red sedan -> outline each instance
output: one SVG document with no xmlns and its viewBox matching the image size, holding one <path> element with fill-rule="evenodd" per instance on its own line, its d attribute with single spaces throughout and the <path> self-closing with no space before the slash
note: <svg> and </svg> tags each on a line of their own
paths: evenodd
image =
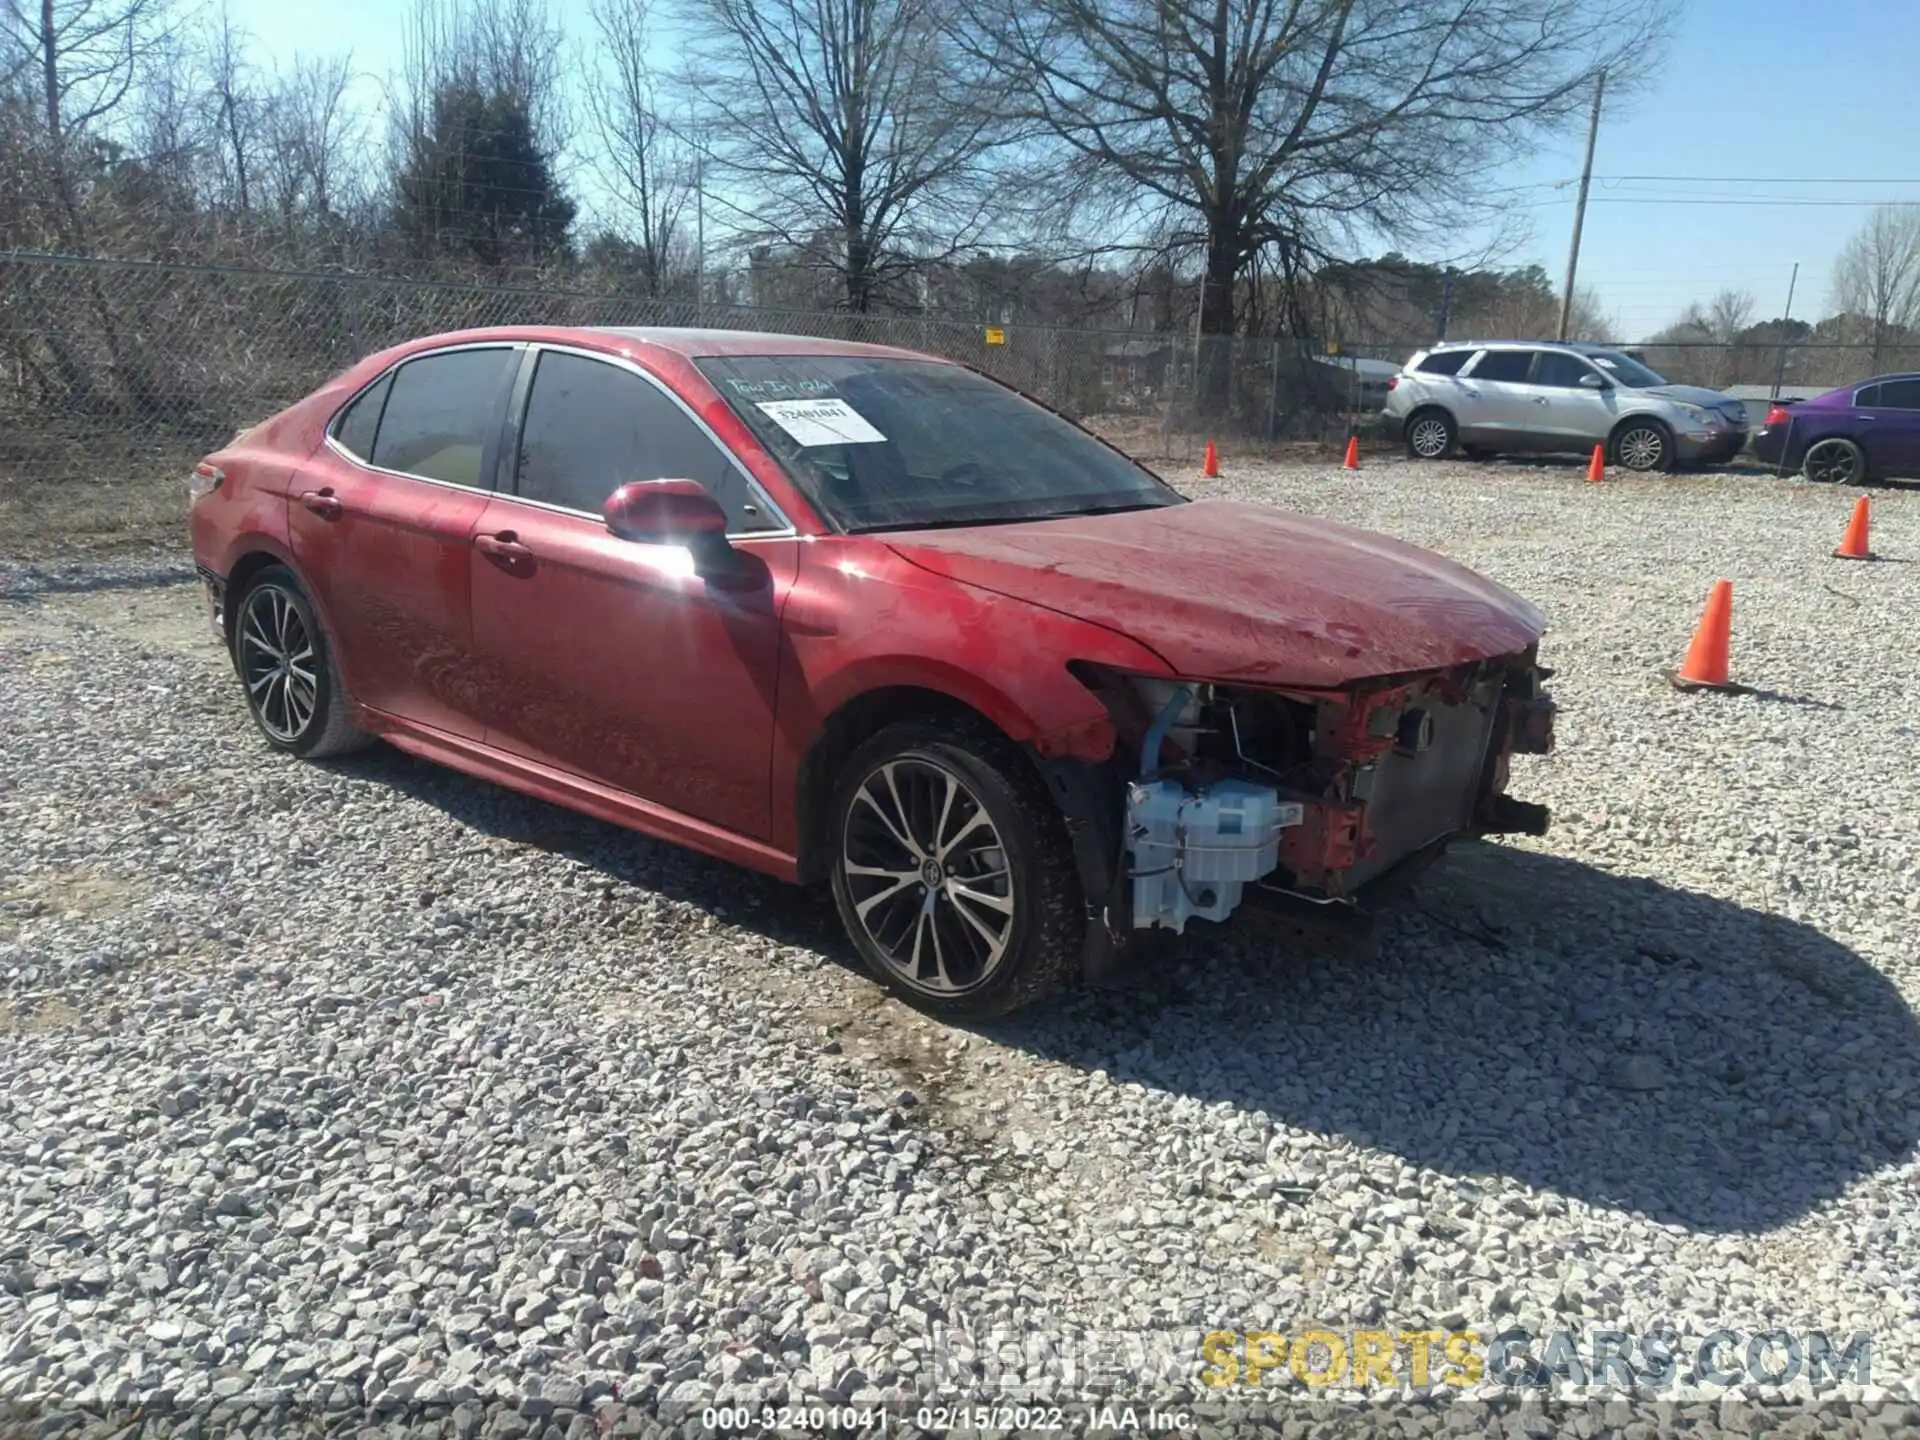
<svg viewBox="0 0 1920 1440">
<path fill-rule="evenodd" d="M 830 882 L 853 943 L 903 998 L 944 1015 L 1001 1013 L 1108 963 L 1132 935 L 1259 907 L 1356 907 L 1459 835 L 1543 830 L 1546 811 L 1505 796 L 1510 754 L 1548 749 L 1553 719 L 1535 654 L 1543 619 L 1514 594 L 1443 558 L 1369 533 L 1264 507 L 1185 499 L 1119 452 L 1054 413 L 964 366 L 896 349 L 729 331 L 515 328 L 432 336 L 375 355 L 206 459 L 193 480 L 192 544 L 256 724 L 270 745 L 299 756 L 333 755 L 377 739 L 509 787 L 795 882 Z"/>
</svg>

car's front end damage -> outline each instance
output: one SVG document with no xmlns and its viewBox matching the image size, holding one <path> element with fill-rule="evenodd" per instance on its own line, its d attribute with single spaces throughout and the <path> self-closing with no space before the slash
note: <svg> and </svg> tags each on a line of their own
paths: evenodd
<svg viewBox="0 0 1920 1440">
<path fill-rule="evenodd" d="M 1218 922 L 1252 911 L 1339 923 L 1370 920 L 1384 900 L 1459 837 L 1546 832 L 1548 811 L 1507 794 L 1512 755 L 1548 753 L 1553 743 L 1554 705 L 1541 686 L 1548 675 L 1532 645 L 1524 651 L 1423 673 L 1376 677 L 1325 690 L 1181 681 L 1079 666 L 1075 673 L 1106 705 L 1118 738 L 1113 758 L 1099 766 L 1070 761 L 1043 761 L 1068 820 L 1090 912 L 1087 967 L 1098 974 L 1144 931 L 1184 931 L 1190 918 Z"/>
</svg>

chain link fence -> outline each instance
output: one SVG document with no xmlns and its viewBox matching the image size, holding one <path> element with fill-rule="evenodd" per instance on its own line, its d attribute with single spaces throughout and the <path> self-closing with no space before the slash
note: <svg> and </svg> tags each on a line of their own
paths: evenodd
<svg viewBox="0 0 1920 1440">
<path fill-rule="evenodd" d="M 375 350 L 424 334 L 491 325 L 695 326 L 802 334 L 906 347 L 971 364 L 1081 421 L 1147 460 L 1195 461 L 1208 437 L 1243 446 L 1343 437 L 1361 414 L 1378 411 L 1393 364 L 1315 352 L 1290 340 L 978 324 L 931 316 L 797 312 L 695 304 L 572 289 L 13 252 L 0 254 L 0 516 L 70 527 L 80 536 L 178 528 L 180 479 L 201 456 Z"/>
<path fill-rule="evenodd" d="M 971 364 L 1083 422 L 1149 463 L 1194 464 L 1209 438 L 1245 451 L 1293 441 L 1334 441 L 1375 428 L 1392 375 L 1423 340 L 1389 337 L 1326 348 L 1288 339 L 974 323 L 927 315 L 787 311 L 687 303 L 560 287 L 15 252 L 0 252 L 0 520 L 11 534 L 52 532 L 81 545 L 120 539 L 176 544 L 183 521 L 180 480 L 201 456 L 375 350 L 422 334 L 506 324 L 694 326 L 803 334 L 906 347 Z M 1774 393 L 1800 399 L 1871 374 L 1920 367 L 1920 350 L 1814 343 L 1775 346 L 1694 344 L 1627 347 L 1672 381 L 1731 389 L 1758 408 Z"/>
</svg>

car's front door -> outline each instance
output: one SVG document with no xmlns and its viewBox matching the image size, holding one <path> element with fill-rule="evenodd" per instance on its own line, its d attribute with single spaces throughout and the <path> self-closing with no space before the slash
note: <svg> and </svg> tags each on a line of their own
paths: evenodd
<svg viewBox="0 0 1920 1440">
<path fill-rule="evenodd" d="M 780 611 L 797 564 L 797 545 L 785 520 L 698 420 L 657 381 L 622 363 L 561 349 L 540 349 L 529 360 L 534 368 L 500 492 L 477 526 L 472 601 L 475 650 L 485 673 L 488 744 L 750 837 L 767 835 Z M 703 578 L 684 547 L 624 540 L 610 533 L 600 515 L 606 498 L 624 482 L 664 478 L 697 479 L 727 508 L 739 569 L 725 578 Z"/>
<path fill-rule="evenodd" d="M 1920 476 L 1920 378 L 1900 378 L 1883 381 L 1858 398 L 1871 404 L 1857 404 L 1857 413 L 1863 422 L 1860 428 L 1873 470 L 1878 473 L 1891 473 L 1903 476 Z"/>
<path fill-rule="evenodd" d="M 1469 444 L 1480 443 L 1496 448 L 1529 449 L 1538 431 L 1540 418 L 1528 380 L 1534 353 L 1531 349 L 1492 349 L 1482 352 L 1461 377 L 1461 385 L 1470 397 L 1460 416 L 1461 439 Z"/>
<path fill-rule="evenodd" d="M 1540 422 L 1557 447 L 1582 450 L 1606 441 L 1611 433 L 1617 409 L 1617 397 L 1610 383 L 1580 356 L 1567 351 L 1543 350 L 1538 353 L 1530 385 L 1544 419 Z"/>
<path fill-rule="evenodd" d="M 379 711 L 453 734 L 477 739 L 468 615 L 473 531 L 490 499 L 490 480 L 511 381 L 521 357 L 520 347 L 495 345 L 436 351 L 406 361 L 369 386 L 341 413 L 320 450 L 295 477 L 289 514 L 294 557 L 329 623 L 342 675 L 356 700 Z"/>
</svg>

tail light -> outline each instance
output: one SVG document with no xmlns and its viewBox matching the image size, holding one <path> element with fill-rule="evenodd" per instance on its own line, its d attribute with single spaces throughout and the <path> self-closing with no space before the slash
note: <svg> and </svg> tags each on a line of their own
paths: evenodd
<svg viewBox="0 0 1920 1440">
<path fill-rule="evenodd" d="M 1768 427 L 1787 424 L 1791 415 L 1787 408 L 1778 404 L 1772 404 L 1766 414 L 1762 425 Z"/>
<path fill-rule="evenodd" d="M 224 471 L 209 461 L 202 461 L 196 467 L 187 484 L 189 503 L 196 502 L 219 487 L 225 478 Z"/>
<path fill-rule="evenodd" d="M 1390 391 L 1394 390 L 1397 386 L 1400 376 L 1397 374 L 1388 378 L 1386 382 L 1386 389 Z"/>
</svg>

